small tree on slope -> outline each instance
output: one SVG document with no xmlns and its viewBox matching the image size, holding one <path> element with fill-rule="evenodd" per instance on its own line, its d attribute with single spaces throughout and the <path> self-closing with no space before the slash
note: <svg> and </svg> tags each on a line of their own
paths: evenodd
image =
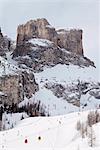
<svg viewBox="0 0 100 150">
<path fill-rule="evenodd" d="M 88 139 L 88 143 L 90 147 L 93 147 L 95 144 L 96 139 L 94 131 L 92 126 L 90 127 L 88 127 L 87 134 Z"/>
</svg>

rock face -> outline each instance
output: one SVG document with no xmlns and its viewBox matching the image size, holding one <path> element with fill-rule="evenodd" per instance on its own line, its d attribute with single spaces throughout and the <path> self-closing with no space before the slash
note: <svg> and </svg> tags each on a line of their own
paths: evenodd
<svg viewBox="0 0 100 150">
<path fill-rule="evenodd" d="M 84 57 L 83 53 L 82 38 L 82 30 L 71 30 L 67 31 L 63 29 L 56 31 L 56 29 L 50 26 L 50 25 L 46 19 L 38 19 L 36 20 L 32 20 L 23 25 L 18 26 L 17 33 L 17 37 L 16 48 L 13 53 L 13 57 L 17 57 L 20 56 L 22 57 L 16 60 L 18 60 L 20 64 L 24 64 L 28 67 L 30 67 L 37 71 L 41 70 L 41 67 L 46 65 L 51 66 L 53 66 L 60 63 L 65 64 L 69 64 L 71 63 L 75 65 L 84 66 L 90 66 L 90 65 L 94 66 L 94 63 L 85 57 Z M 26 56 L 27 54 L 29 58 L 27 59 L 24 57 L 23 59 L 22 56 Z M 42 43 L 42 44 L 39 43 L 43 42 Z"/>
<path fill-rule="evenodd" d="M 36 20 L 31 20 L 24 25 L 19 25 L 17 31 L 17 44 L 19 45 L 23 43 L 23 41 L 33 38 L 37 38 L 35 37 L 42 38 L 52 40 L 57 34 L 55 30 L 55 28 L 50 28 L 49 25 L 50 25 L 46 19 L 38 19 Z"/>
<path fill-rule="evenodd" d="M 43 71 L 43 67 L 46 66 L 47 66 L 51 67 L 56 65 L 60 63 L 61 64 L 65 64 L 67 65 L 72 64 L 77 65 L 81 67 L 87 66 L 86 67 L 90 66 L 94 66 L 94 63 L 90 60 L 87 58 L 80 55 L 78 55 L 75 53 L 70 52 L 64 49 L 57 47 L 53 44 L 48 45 L 50 46 L 43 46 L 45 42 L 46 45 L 47 39 L 46 41 L 42 39 L 42 41 L 44 41 L 42 46 L 33 44 L 34 42 L 32 43 L 29 41 L 23 44 L 24 45 L 19 45 L 15 51 L 14 50 L 13 56 L 18 56 L 20 57 L 15 57 L 15 61 L 16 59 L 18 63 L 21 68 L 23 68 L 23 64 L 27 67 L 32 69 L 34 72 L 38 72 Z M 38 38 L 38 43 L 40 43 L 40 41 Z M 35 40 L 37 39 L 33 39 L 33 41 Z M 49 41 L 48 41 L 49 43 L 51 42 Z M 20 56 L 18 55 L 19 53 L 20 55 Z"/>
<path fill-rule="evenodd" d="M 61 84 L 55 83 L 46 82 L 45 87 L 46 88 L 52 91 L 56 97 L 57 96 L 59 98 L 63 97 L 63 99 L 67 101 L 67 102 L 72 104 L 78 107 L 80 107 L 85 108 L 87 105 L 89 100 L 90 101 L 91 101 L 91 97 L 93 98 L 100 99 L 100 85 L 99 83 L 95 83 L 95 86 L 94 83 L 91 83 L 83 81 L 80 82 L 80 80 L 77 80 L 76 83 L 71 83 L 73 84 L 67 85 L 65 86 Z M 89 97 L 86 102 L 85 98 L 84 101 L 82 97 L 85 96 L 87 97 L 88 95 Z"/>
<path fill-rule="evenodd" d="M 8 75 L 0 77 L 0 103 L 2 103 L 4 105 L 5 102 L 8 105 L 12 105 L 12 103 L 17 104 L 25 99 L 23 98 L 25 97 L 30 98 L 32 95 L 33 94 L 38 90 L 38 86 L 35 81 L 35 79 L 33 73 L 28 73 L 24 71 L 24 72 L 21 73 L 17 75 Z"/>
<path fill-rule="evenodd" d="M 83 51 L 82 40 L 82 30 L 78 30 L 74 29 L 69 31 L 61 29 L 62 30 L 59 30 L 57 31 L 58 35 L 58 44 L 59 46 L 68 50 L 77 54 L 82 55 L 83 55 Z"/>
<path fill-rule="evenodd" d="M 1 27 L 0 30 L 0 56 L 4 56 L 6 51 L 11 49 L 11 41 L 8 37 L 7 39 L 7 36 L 3 36 L 2 32 L 1 31 Z"/>
<path fill-rule="evenodd" d="M 69 31 L 61 29 L 61 30 L 56 31 L 56 29 L 49 24 L 47 20 L 43 18 L 44 19 L 31 20 L 24 25 L 19 25 L 17 31 L 17 48 L 19 45 L 23 45 L 24 42 L 32 38 L 38 38 L 47 39 L 54 42 L 56 46 L 58 46 L 62 48 L 64 48 L 74 53 L 81 55 L 83 55 L 82 37 L 82 30 L 71 30 Z"/>
</svg>

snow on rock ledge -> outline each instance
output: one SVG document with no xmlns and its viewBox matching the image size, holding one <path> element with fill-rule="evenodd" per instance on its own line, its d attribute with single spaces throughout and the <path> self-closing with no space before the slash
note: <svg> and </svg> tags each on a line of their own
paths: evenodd
<svg viewBox="0 0 100 150">
<path fill-rule="evenodd" d="M 54 43 L 50 41 L 45 39 L 34 38 L 28 41 L 29 42 L 36 46 L 39 45 L 37 46 L 47 47 L 53 44 Z"/>
</svg>

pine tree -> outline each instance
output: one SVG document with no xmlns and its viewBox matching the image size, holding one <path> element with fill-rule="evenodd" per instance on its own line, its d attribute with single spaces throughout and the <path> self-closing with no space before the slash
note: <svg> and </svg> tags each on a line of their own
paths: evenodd
<svg viewBox="0 0 100 150">
<path fill-rule="evenodd" d="M 93 124 L 96 124 L 96 115 L 94 111 L 90 111 L 88 115 L 87 121 L 89 126 L 91 127 Z"/>
<path fill-rule="evenodd" d="M 93 130 L 93 129 L 92 125 L 91 127 L 88 127 L 88 132 L 87 130 L 88 135 L 87 133 L 88 140 L 88 143 L 90 147 L 93 147 L 95 144 L 96 139 L 95 134 Z"/>
<path fill-rule="evenodd" d="M 81 129 L 81 122 L 80 121 L 81 120 L 77 121 L 76 127 L 77 131 L 80 131 Z"/>
<path fill-rule="evenodd" d="M 83 122 L 81 125 L 81 131 L 80 129 L 82 137 L 83 138 L 85 138 L 85 130 L 86 132 L 85 128 L 85 124 Z"/>
<path fill-rule="evenodd" d="M 22 115 L 21 120 L 25 119 L 24 118 L 22 113 Z"/>
</svg>

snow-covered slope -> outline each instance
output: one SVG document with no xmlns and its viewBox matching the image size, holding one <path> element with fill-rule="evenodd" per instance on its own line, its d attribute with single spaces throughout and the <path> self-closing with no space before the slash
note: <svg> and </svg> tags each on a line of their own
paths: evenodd
<svg viewBox="0 0 100 150">
<path fill-rule="evenodd" d="M 40 101 L 43 106 L 45 110 L 45 114 L 48 115 L 48 114 L 51 116 L 57 115 L 61 115 L 69 113 L 78 111 L 82 109 L 84 110 L 98 108 L 100 104 L 100 101 L 99 95 L 97 99 L 94 95 L 98 95 L 96 94 L 100 95 L 100 86 L 98 82 L 98 80 L 96 76 L 96 68 L 90 67 L 81 68 L 81 67 L 73 65 L 65 65 L 59 64 L 51 68 L 44 67 L 44 71 L 38 73 L 34 73 L 37 84 L 38 82 L 39 87 L 39 91 L 35 93 L 32 98 L 29 99 L 29 101 L 26 97 L 25 100 L 18 105 L 20 106 L 25 105 L 29 102 L 30 103 L 38 101 Z M 80 80 L 80 84 L 82 84 L 83 88 L 81 92 L 81 96 L 79 98 L 79 91 L 78 86 Z M 58 96 L 59 90 L 60 88 L 60 93 Z"/>
<path fill-rule="evenodd" d="M 6 131 L 4 131 L 0 132 L 0 150 L 22 150 L 20 149 L 27 150 L 34 150 L 32 149 L 39 150 L 84 150 L 99 150 L 100 148 L 100 133 L 98 132 L 100 129 L 100 125 L 99 123 L 93 126 L 93 129 L 96 137 L 95 144 L 92 148 L 88 146 L 88 141 L 87 137 L 83 138 L 83 140 L 80 134 L 76 129 L 76 125 L 78 120 L 83 121 L 83 117 L 85 121 L 86 120 L 87 112 L 83 112 L 81 113 L 73 113 L 61 116 L 49 117 L 40 117 L 28 118 L 23 120 L 13 129 Z"/>
<path fill-rule="evenodd" d="M 8 114 L 5 112 L 2 117 L 2 129 L 7 130 L 12 128 L 15 127 L 18 122 L 23 119 L 29 117 L 25 112 L 21 113 L 8 113 Z"/>
<path fill-rule="evenodd" d="M 35 100 L 39 100 L 44 104 L 45 104 L 47 110 L 49 111 L 50 115 L 66 114 L 67 113 L 80 110 L 85 104 L 86 106 L 84 109 L 96 108 L 99 107 L 100 102 L 100 98 L 97 99 L 88 93 L 84 94 L 81 94 L 79 101 L 80 101 L 80 107 L 75 106 L 77 105 L 72 105 L 72 103 L 69 103 L 68 100 L 69 96 L 70 98 L 74 97 L 74 98 L 78 95 L 79 95 L 78 91 L 72 90 L 73 87 L 77 89 L 78 81 L 85 83 L 89 83 L 87 90 L 94 89 L 98 87 L 99 88 L 98 90 L 100 93 L 100 88 L 97 83 L 98 81 L 96 72 L 96 68 L 90 67 L 83 68 L 73 65 L 65 65 L 59 64 L 54 67 L 50 68 L 45 68 L 44 71 L 43 71 L 39 73 L 35 73 L 35 78 L 37 82 L 39 85 L 39 90 L 35 95 Z M 67 98 L 63 96 L 59 97 L 58 98 L 55 94 L 55 90 L 56 90 L 54 87 L 56 85 L 61 85 L 61 87 L 64 86 L 65 90 L 65 91 L 60 94 L 62 94 L 63 93 L 67 95 Z M 56 91 L 59 92 L 59 89 Z M 49 89 L 48 87 L 49 84 Z M 53 86 L 53 90 L 52 89 Z"/>
<path fill-rule="evenodd" d="M 78 79 L 86 81 L 98 81 L 97 75 L 96 72 L 96 68 L 89 66 L 91 67 L 84 67 L 84 68 L 74 65 L 67 65 L 69 66 L 65 65 L 59 64 L 54 67 L 50 68 L 45 68 L 43 72 L 34 74 L 36 75 L 36 79 L 38 78 L 42 80 L 42 81 L 49 80 L 51 82 L 57 82 L 61 83 L 60 82 L 64 84 L 73 82 L 77 80 Z"/>
<path fill-rule="evenodd" d="M 6 54 L 7 58 L 4 58 L 0 56 L 0 76 L 12 74 L 13 74 L 17 73 L 15 72 L 18 71 L 19 67 L 18 69 L 17 62 L 15 62 L 12 58 L 11 60 L 12 55 L 11 57 L 11 52 L 7 52 Z"/>
</svg>

